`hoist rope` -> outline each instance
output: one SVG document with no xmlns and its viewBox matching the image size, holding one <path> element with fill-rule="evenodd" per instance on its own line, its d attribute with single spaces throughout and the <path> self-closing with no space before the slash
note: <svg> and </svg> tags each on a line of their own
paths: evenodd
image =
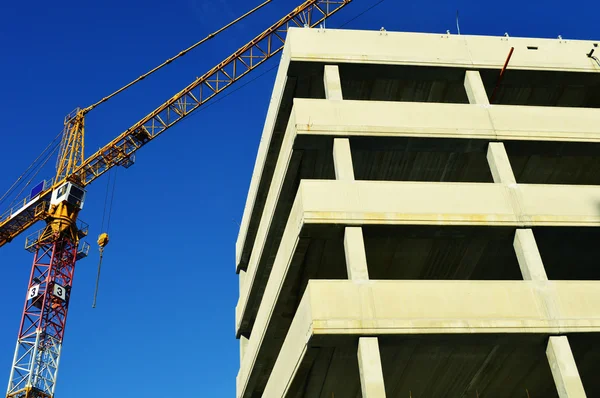
<svg viewBox="0 0 600 398">
<path fill-rule="evenodd" d="M 101 231 L 105 230 L 104 225 L 105 227 L 105 219 L 107 208 L 108 197 L 110 189 L 111 174 L 109 171 L 108 176 L 106 190 L 104 202 L 102 218 L 101 227 Z"/>
<path fill-rule="evenodd" d="M 117 174 L 117 170 L 115 169 L 114 173 L 111 196 L 110 197 L 110 202 L 108 201 L 108 197 L 110 189 L 111 174 L 109 173 L 105 197 L 103 214 L 102 221 L 102 231 L 108 235 L 110 224 L 115 191 L 116 187 Z M 97 274 L 93 298 L 92 308 L 96 308 L 97 296 L 99 288 L 99 284 L 104 251 L 104 246 L 100 242 L 100 237 L 99 240 L 99 253 L 100 251 Z M 104 222 L 107 214 L 108 218 L 106 225 L 106 230 Z"/>
<path fill-rule="evenodd" d="M 111 219 L 113 202 L 114 198 L 116 184 L 117 176 L 117 169 L 115 169 L 114 177 L 113 180 L 113 184 L 110 202 L 108 209 L 108 217 L 106 229 L 106 233 L 108 233 L 110 228 L 110 223 Z"/>
<path fill-rule="evenodd" d="M 175 60 L 185 55 L 190 51 L 219 34 L 233 25 L 249 16 L 273 0 L 265 0 L 263 3 L 256 7 L 212 33 L 202 39 L 191 46 L 180 52 L 176 55 L 168 59 L 148 72 L 140 76 L 136 79 L 95 103 L 84 109 L 83 112 L 86 113 L 117 95 L 154 73 L 161 69 Z"/>
<path fill-rule="evenodd" d="M 101 268 L 103 257 L 104 248 L 100 247 L 100 253 L 98 267 L 97 276 L 96 280 L 94 293 L 93 298 L 92 308 L 96 308 L 97 295 L 99 286 L 100 275 L 101 273 Z"/>
</svg>

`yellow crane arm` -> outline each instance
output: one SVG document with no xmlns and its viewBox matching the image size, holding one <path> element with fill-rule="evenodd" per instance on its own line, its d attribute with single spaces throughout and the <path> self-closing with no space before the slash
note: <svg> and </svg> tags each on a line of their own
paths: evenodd
<svg viewBox="0 0 600 398">
<path fill-rule="evenodd" d="M 129 161 L 131 154 L 178 122 L 225 89 L 282 50 L 288 28 L 292 26 L 315 26 L 350 2 L 352 0 L 308 0 L 214 67 L 135 124 L 91 156 L 87 158 L 81 166 L 74 170 L 74 178 L 84 186 L 88 184 L 116 165 L 126 165 Z"/>
<path fill-rule="evenodd" d="M 22 204 L 0 215 L 0 247 L 9 242 L 36 222 L 47 218 L 50 198 L 52 191 L 65 180 L 75 181 L 82 186 L 86 186 L 113 167 L 119 165 L 128 166 L 132 161 L 131 157 L 133 153 L 184 118 L 283 49 L 287 32 L 290 27 L 316 27 L 353 0 L 307 0 L 288 14 L 168 100 L 88 158 L 70 174 L 41 191 L 36 197 L 25 200 Z"/>
</svg>

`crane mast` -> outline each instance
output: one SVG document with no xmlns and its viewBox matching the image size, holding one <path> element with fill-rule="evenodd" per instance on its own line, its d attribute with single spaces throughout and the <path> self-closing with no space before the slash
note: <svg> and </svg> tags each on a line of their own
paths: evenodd
<svg viewBox="0 0 600 398">
<path fill-rule="evenodd" d="M 30 196 L 0 216 L 0 246 L 4 245 L 39 221 L 46 221 L 46 226 L 26 239 L 26 249 L 33 253 L 34 257 L 7 390 L 6 398 L 53 398 L 63 342 L 76 262 L 88 255 L 89 245 L 81 241 L 88 233 L 87 225 L 77 219 L 85 200 L 85 187 L 115 166 L 129 167 L 134 161 L 134 152 L 180 121 L 211 99 L 282 50 L 289 27 L 316 27 L 353 0 L 306 0 L 266 30 L 151 112 L 88 158 L 84 158 L 84 135 L 85 115 L 105 99 L 87 108 L 74 110 L 66 118 L 56 166 L 56 175 L 52 182 L 43 182 L 34 188 Z"/>
</svg>

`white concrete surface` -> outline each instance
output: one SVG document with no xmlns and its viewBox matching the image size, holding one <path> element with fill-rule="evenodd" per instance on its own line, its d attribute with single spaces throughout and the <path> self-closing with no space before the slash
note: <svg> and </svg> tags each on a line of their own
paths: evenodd
<svg viewBox="0 0 600 398">
<path fill-rule="evenodd" d="M 287 134 L 284 138 L 269 190 L 255 240 L 252 249 L 248 263 L 247 271 L 243 279 L 243 283 L 240 290 L 240 297 L 248 295 L 248 290 L 252 285 L 254 281 L 256 267 L 261 259 L 265 243 L 273 218 L 283 184 L 284 177 L 292 158 L 292 149 L 294 136 Z M 250 273 L 251 268 L 254 272 Z"/>
<path fill-rule="evenodd" d="M 368 101 L 331 101 L 315 99 L 295 99 L 291 117 L 293 128 L 296 134 L 305 134 L 339 136 L 404 137 L 409 136 L 443 138 L 476 138 L 496 140 L 581 141 L 600 142 L 600 110 L 591 108 L 571 108 L 501 105 L 483 107 L 479 105 L 457 104 Z"/>
<path fill-rule="evenodd" d="M 502 68 L 506 60 L 511 47 L 515 47 L 510 63 L 510 69 L 579 71 L 591 72 L 600 71 L 600 67 L 586 55 L 597 41 L 588 41 L 530 38 L 478 36 L 419 33 L 364 31 L 325 29 L 302 29 L 292 28 L 288 34 L 286 46 L 289 50 L 293 61 L 315 61 L 329 64 L 344 63 L 359 63 L 458 67 L 470 69 Z M 537 50 L 529 50 L 528 47 L 537 47 Z"/>
<path fill-rule="evenodd" d="M 301 183 L 282 238 L 270 279 L 274 278 L 275 269 L 290 261 L 291 251 L 297 242 L 299 233 L 304 224 L 337 224 L 356 226 L 371 224 L 388 225 L 478 225 L 527 227 L 540 226 L 600 226 L 600 186 L 580 186 L 515 184 L 511 186 L 504 184 L 404 182 L 353 181 L 332 181 L 306 180 Z M 238 332 L 255 276 L 266 234 L 259 234 L 246 275 L 246 283 L 236 309 L 236 328 Z M 268 286 L 262 301 L 269 305 L 278 294 L 267 296 Z M 270 213 L 265 213 L 262 217 L 268 217 Z"/>
<path fill-rule="evenodd" d="M 360 379 L 361 385 L 362 398 L 386 398 L 385 388 L 378 340 L 376 337 L 360 337 L 358 343 L 358 350 L 357 354 L 358 358 Z"/>
<path fill-rule="evenodd" d="M 369 276 L 363 235 L 361 227 L 346 227 L 344 237 L 344 245 L 346 265 L 348 279 L 355 281 L 365 281 L 369 280 Z"/>
<path fill-rule="evenodd" d="M 258 189 L 262 176 L 266 158 L 271 141 L 276 118 L 283 98 L 284 89 L 287 78 L 287 72 L 290 60 L 289 55 L 289 50 L 284 46 L 281 59 L 271 97 L 265 123 L 263 129 L 257 155 L 244 210 L 241 222 L 238 238 L 236 242 L 236 272 L 239 272 L 242 252 L 248 230 L 248 227 L 254 206 Z"/>
<path fill-rule="evenodd" d="M 346 138 L 335 138 L 333 144 L 333 160 L 336 179 L 341 180 L 351 181 L 355 179 L 351 152 L 349 140 Z"/>
<path fill-rule="evenodd" d="M 479 71 L 473 70 L 468 70 L 465 74 L 464 86 L 467 94 L 468 99 L 470 104 L 474 104 L 488 106 L 490 105 L 484 85 L 480 75 Z"/>
<path fill-rule="evenodd" d="M 527 333 L 558 334 L 570 332 L 600 332 L 600 281 L 579 282 L 561 281 L 546 281 L 540 288 L 540 282 L 528 281 L 371 281 L 361 284 L 350 281 L 338 281 L 311 280 L 307 287 L 268 382 L 263 397 L 284 397 L 303 358 L 310 348 L 310 340 L 317 335 L 363 335 L 379 336 L 399 334 L 480 333 Z M 569 367 L 568 356 L 564 354 L 564 347 L 558 347 L 553 343 L 549 357 L 550 363 L 555 363 L 561 373 L 559 382 L 568 384 L 573 381 L 573 368 Z M 247 378 L 251 368 L 243 366 L 238 376 L 238 385 Z M 550 355 L 559 356 L 556 361 Z M 572 398 L 581 395 L 567 395 Z M 238 388 L 238 398 L 242 394 Z"/>
<path fill-rule="evenodd" d="M 495 183 L 514 184 L 517 182 L 513 173 L 509 158 L 503 143 L 499 142 L 491 142 L 488 146 L 487 156 L 488 164 L 489 164 L 493 179 Z"/>
<path fill-rule="evenodd" d="M 350 141 L 346 138 L 334 138 L 333 143 L 333 166 L 335 170 L 335 177 L 337 180 L 354 181 L 354 167 L 352 161 L 352 154 L 350 150 Z"/>
<path fill-rule="evenodd" d="M 324 81 L 325 95 L 327 100 L 341 100 L 343 99 L 341 83 L 339 72 L 339 69 L 337 65 L 325 65 L 324 70 Z"/>
<path fill-rule="evenodd" d="M 240 367 L 243 362 L 248 343 L 248 339 L 246 337 L 242 336 L 241 336 L 239 340 L 240 348 L 239 346 L 240 352 Z"/>
<path fill-rule="evenodd" d="M 331 223 L 351 225 L 377 224 L 480 225 L 500 225 L 529 226 L 553 225 L 574 226 L 600 226 L 600 186 L 579 186 L 528 184 L 516 184 L 512 186 L 489 183 L 449 183 L 358 181 L 354 182 L 314 180 L 306 180 L 301 182 L 296 199 L 301 202 L 304 213 L 304 222 L 315 223 Z M 513 196 L 518 205 L 514 207 Z"/>
<path fill-rule="evenodd" d="M 530 229 L 517 229 L 515 234 L 514 243 L 513 243 L 518 262 L 524 279 L 526 280 L 541 281 L 547 281 L 548 279 L 541 256 L 534 237 L 533 231 Z"/>
<path fill-rule="evenodd" d="M 546 353 L 557 389 L 560 398 L 585 398 L 586 396 L 568 340 L 567 336 L 551 336 L 549 339 Z"/>
<path fill-rule="evenodd" d="M 515 49 L 509 68 L 532 70 L 553 70 L 598 73 L 600 68 L 586 56 L 594 42 L 551 39 L 535 39 L 313 29 L 292 29 L 289 33 L 272 94 L 236 247 L 236 266 L 240 276 L 240 297 L 236 310 L 236 329 L 238 334 L 252 289 L 263 288 L 255 283 L 283 183 L 292 158 L 294 141 L 298 135 L 323 135 L 335 137 L 333 153 L 337 181 L 301 181 L 255 320 L 250 339 L 240 338 L 240 370 L 237 381 L 237 397 L 248 394 L 250 375 L 255 372 L 260 350 L 304 226 L 310 224 L 336 224 L 346 226 L 345 246 L 350 281 L 310 281 L 298 308 L 263 395 L 267 397 L 284 397 L 304 356 L 309 355 L 313 336 L 374 336 L 360 339 L 358 352 L 364 397 L 385 396 L 382 377 L 377 374 L 375 352 L 376 336 L 395 334 L 543 333 L 600 332 L 600 281 L 548 281 L 531 229 L 518 229 L 513 244 L 525 281 L 369 281 L 361 226 L 371 224 L 482 225 L 527 228 L 539 226 L 600 226 L 600 187 L 516 184 L 503 143 L 491 143 L 487 154 L 495 184 L 355 181 L 348 136 L 461 138 L 499 140 L 573 141 L 600 142 L 600 112 L 595 109 L 490 105 L 478 69 L 501 68 L 511 47 Z M 343 100 L 337 62 L 458 67 L 467 69 L 464 84 L 470 104 L 447 104 Z M 313 61 L 325 64 L 323 82 L 327 100 L 295 99 L 286 131 L 265 202 L 254 241 L 246 267 L 240 263 L 266 162 L 291 62 Z M 566 337 L 551 336 L 547 352 L 560 397 L 585 397 Z M 379 393 L 369 391 L 369 385 L 379 386 Z"/>
</svg>

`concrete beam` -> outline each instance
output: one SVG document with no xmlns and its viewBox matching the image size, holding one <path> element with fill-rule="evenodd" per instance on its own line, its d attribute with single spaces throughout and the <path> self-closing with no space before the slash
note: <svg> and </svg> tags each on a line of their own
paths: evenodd
<svg viewBox="0 0 600 398">
<path fill-rule="evenodd" d="M 365 281 L 369 280 L 368 269 L 362 229 L 361 227 L 345 227 L 344 243 L 345 255 L 348 278 L 354 281 Z"/>
<path fill-rule="evenodd" d="M 568 340 L 566 336 L 551 336 L 549 339 L 546 353 L 557 389 L 560 398 L 585 398 L 586 396 Z"/>
<path fill-rule="evenodd" d="M 385 398 L 386 396 L 378 340 L 376 337 L 360 337 L 358 344 L 358 359 L 362 397 L 364 398 Z"/>
<path fill-rule="evenodd" d="M 479 71 L 473 70 L 468 70 L 465 74 L 464 86 L 467 94 L 468 99 L 470 104 L 486 105 L 490 105 L 485 88 L 480 75 Z"/>
<path fill-rule="evenodd" d="M 354 175 L 353 164 L 349 140 L 346 138 L 335 138 L 333 144 L 333 159 L 336 179 L 350 181 L 355 179 Z"/>
<path fill-rule="evenodd" d="M 600 226 L 600 215 L 597 210 L 600 199 L 600 186 L 517 184 L 511 188 L 502 184 L 356 181 L 333 181 L 303 180 L 300 185 L 283 234 L 278 252 L 270 271 L 270 279 L 274 278 L 275 268 L 289 264 L 289 251 L 298 244 L 300 231 L 306 224 L 334 224 L 350 226 L 376 225 L 466 225 L 513 226 L 523 228 L 538 226 Z M 248 302 L 258 300 L 267 281 L 263 277 L 257 286 L 254 280 L 258 272 L 264 273 L 265 260 L 258 255 L 262 250 L 256 249 L 252 254 L 257 256 L 248 267 L 245 286 L 236 309 L 236 331 L 240 335 L 243 320 L 254 319 L 255 312 L 246 312 Z M 255 244 L 264 246 L 267 235 L 260 235 Z"/>
<path fill-rule="evenodd" d="M 542 260 L 534 236 L 532 229 L 517 229 L 516 231 L 513 245 L 517 256 L 518 261 L 524 280 L 544 281 L 548 280 Z"/>
<path fill-rule="evenodd" d="M 488 144 L 487 158 L 491 171 L 493 179 L 495 183 L 511 184 L 515 184 L 516 180 L 513 173 L 509 158 L 506 151 L 503 143 L 499 142 L 492 142 Z"/>
<path fill-rule="evenodd" d="M 545 289 L 540 289 L 539 283 L 534 281 L 491 281 L 399 280 L 371 281 L 362 284 L 341 280 L 331 281 L 311 280 L 306 292 L 310 297 L 312 334 L 329 335 L 381 336 L 386 335 L 489 333 L 543 333 L 554 334 L 571 332 L 600 332 L 600 281 L 548 281 Z"/>
<path fill-rule="evenodd" d="M 595 72 L 600 71 L 600 67 L 585 56 L 594 46 L 594 41 L 501 37 L 394 32 L 388 31 L 383 35 L 378 31 L 340 30 L 330 29 L 303 29 L 291 28 L 286 39 L 290 44 L 291 57 L 293 61 L 303 61 L 322 62 L 331 64 L 348 63 L 435 66 L 444 66 L 471 69 L 502 68 L 511 47 L 516 47 L 510 62 L 511 69 Z M 537 50 L 529 50 L 527 46 L 536 46 Z"/>
<path fill-rule="evenodd" d="M 285 397 L 302 361 L 311 349 L 311 340 L 316 337 L 348 335 L 353 336 L 369 335 L 373 336 L 423 334 L 519 333 L 554 334 L 569 332 L 600 332 L 600 281 L 575 282 L 565 281 L 549 281 L 547 289 L 539 289 L 539 283 L 531 281 L 373 281 L 363 284 L 340 280 L 332 281 L 310 280 L 306 289 L 263 393 L 264 397 Z M 557 358 L 555 362 L 564 384 L 571 386 L 573 368 L 565 364 L 564 347 L 558 347 L 552 339 L 551 355 Z M 248 378 L 253 368 L 244 365 L 238 376 L 238 387 Z M 586 395 L 568 395 L 568 397 L 583 397 Z M 238 388 L 238 398 L 244 396 Z M 251 391 L 245 391 L 246 396 L 250 396 Z"/>
<path fill-rule="evenodd" d="M 295 98 L 292 113 L 294 121 L 292 134 L 340 136 L 366 136 L 452 138 L 460 138 L 487 139 L 497 141 L 508 140 L 563 141 L 577 141 L 600 142 L 600 113 L 597 109 L 500 105 L 485 107 L 475 105 L 455 104 L 368 101 L 345 100 L 341 101 L 331 101 L 320 99 L 301 99 Z"/>
<path fill-rule="evenodd" d="M 341 81 L 339 73 L 339 69 L 337 65 L 325 65 L 324 70 L 324 81 L 325 93 L 326 99 L 331 100 L 343 100 L 342 92 Z"/>
<path fill-rule="evenodd" d="M 597 207 L 600 202 L 600 186 L 517 184 L 513 187 L 508 187 L 503 184 L 483 183 L 451 183 L 362 181 L 302 180 L 295 200 L 301 203 L 304 223 L 359 225 L 373 224 L 386 225 L 418 224 L 433 225 L 509 225 L 522 227 L 559 225 L 568 226 L 600 226 L 600 214 Z"/>
</svg>

